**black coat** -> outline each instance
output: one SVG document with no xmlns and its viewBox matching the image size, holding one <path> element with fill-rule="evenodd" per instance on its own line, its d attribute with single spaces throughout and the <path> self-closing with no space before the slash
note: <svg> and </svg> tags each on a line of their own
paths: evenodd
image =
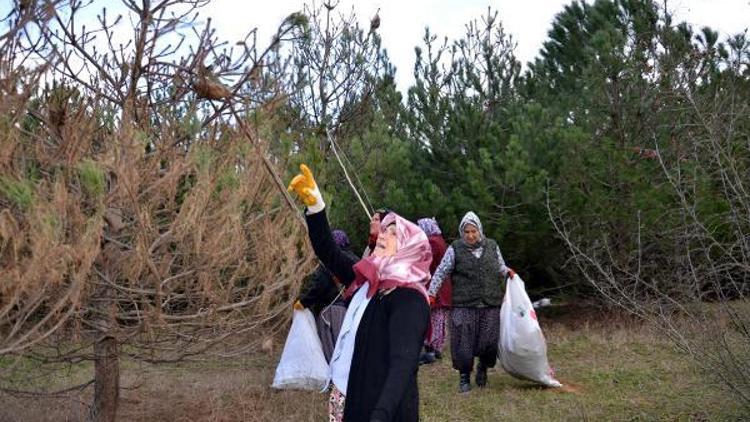
<svg viewBox="0 0 750 422">
<path fill-rule="evenodd" d="M 344 417 L 345 422 L 390 421 L 419 421 L 419 403 L 417 377 L 419 356 L 429 323 L 429 307 L 423 295 L 411 288 L 397 288 L 387 294 L 377 293 L 368 304 L 358 327 L 347 387 Z M 307 216 L 310 239 L 316 254 L 327 268 L 331 270 L 343 284 L 348 285 L 356 278 L 352 267 L 358 260 L 342 252 L 333 240 L 325 211 Z"/>
<path fill-rule="evenodd" d="M 316 316 L 327 306 L 331 304 L 335 301 L 338 303 L 344 303 L 343 299 L 339 295 L 340 286 L 334 281 L 334 275 L 321 263 L 316 270 L 305 279 L 299 300 L 304 307 L 310 309 Z M 353 259 L 357 259 L 355 255 L 348 251 L 343 252 L 351 255 Z"/>
</svg>

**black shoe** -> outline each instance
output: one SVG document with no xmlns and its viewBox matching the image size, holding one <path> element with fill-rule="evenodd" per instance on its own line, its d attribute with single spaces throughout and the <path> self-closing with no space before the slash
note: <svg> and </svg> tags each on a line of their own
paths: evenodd
<svg viewBox="0 0 750 422">
<path fill-rule="evenodd" d="M 483 387 L 487 385 L 487 369 L 483 364 L 479 363 L 477 367 L 477 369 L 475 381 L 477 386 L 479 387 Z"/>
<path fill-rule="evenodd" d="M 442 359 L 442 354 L 441 352 L 436 350 L 434 353 L 434 357 L 439 360 L 440 359 Z"/>
<path fill-rule="evenodd" d="M 462 373 L 461 375 L 460 373 L 459 392 L 462 393 L 466 393 L 470 391 L 471 390 L 470 373 Z"/>
<path fill-rule="evenodd" d="M 427 364 L 431 364 L 435 362 L 436 360 L 435 354 L 432 352 L 425 352 L 420 355 L 419 365 Z"/>
</svg>

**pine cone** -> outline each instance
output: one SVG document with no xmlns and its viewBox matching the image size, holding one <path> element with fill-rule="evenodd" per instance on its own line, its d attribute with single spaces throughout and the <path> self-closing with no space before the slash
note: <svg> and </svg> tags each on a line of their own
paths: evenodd
<svg viewBox="0 0 750 422">
<path fill-rule="evenodd" d="M 373 32 L 379 28 L 380 24 L 380 18 L 378 13 L 376 13 L 376 14 L 372 19 L 370 25 L 370 32 Z"/>
</svg>

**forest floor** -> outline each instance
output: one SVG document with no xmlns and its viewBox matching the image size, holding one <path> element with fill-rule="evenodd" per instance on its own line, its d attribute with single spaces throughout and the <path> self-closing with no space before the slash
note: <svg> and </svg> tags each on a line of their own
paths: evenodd
<svg viewBox="0 0 750 422">
<path fill-rule="evenodd" d="M 744 420 L 743 409 L 720 386 L 707 382 L 687 358 L 643 324 L 623 315 L 589 308 L 567 306 L 545 308 L 538 313 L 549 347 L 549 359 L 564 387 L 560 389 L 547 389 L 511 377 L 498 367 L 490 370 L 488 387 L 460 395 L 457 391 L 458 377 L 447 356 L 433 364 L 420 367 L 421 421 L 574 420 L 667 420 L 671 421 Z M 121 392 L 118 421 L 326 421 L 327 395 L 315 392 L 275 391 L 269 388 L 283 340 L 279 339 L 272 351 L 233 359 L 154 365 L 124 361 L 121 370 Z M 54 398 L 0 394 L 0 421 L 86 421 L 93 388 L 88 389 Z M 57 374 L 53 384 L 70 385 L 90 379 L 93 371 L 91 366 Z"/>
</svg>

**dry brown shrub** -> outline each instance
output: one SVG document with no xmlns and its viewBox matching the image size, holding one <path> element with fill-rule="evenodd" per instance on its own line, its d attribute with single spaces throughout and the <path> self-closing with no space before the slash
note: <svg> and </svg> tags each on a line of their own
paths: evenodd
<svg viewBox="0 0 750 422">
<path fill-rule="evenodd" d="M 156 149 L 147 154 L 143 140 L 150 135 L 127 123 L 93 144 L 94 115 L 85 113 L 71 116 L 64 126 L 81 129 L 50 141 L 47 131 L 16 135 L 20 142 L 3 177 L 15 183 L 31 186 L 32 202 L 25 207 L 4 194 L 0 236 L 2 241 L 3 277 L 2 315 L 10 317 L 16 328 L 4 340 L 3 346 L 20 350 L 40 337 L 41 333 L 75 314 L 84 322 L 101 315 L 105 310 L 97 305 L 96 291 L 103 288 L 112 291 L 111 312 L 117 337 L 136 339 L 145 322 L 182 326 L 170 341 L 202 338 L 198 343 L 217 338 L 237 330 L 260 329 L 264 322 L 283 313 L 301 278 L 312 264 L 303 229 L 293 211 L 283 206 L 278 189 L 266 175 L 255 149 L 246 147 L 249 141 L 226 124 L 222 141 L 200 143 L 184 153 L 175 154 L 170 138 L 160 138 Z M 48 169 L 32 181 L 27 178 L 30 166 Z M 81 104 L 80 110 L 95 108 Z M 223 326 L 217 332 L 215 322 Z M 60 318 L 51 316 L 54 309 Z"/>
<path fill-rule="evenodd" d="M 149 361 L 177 360 L 204 353 L 231 355 L 259 347 L 262 340 L 287 320 L 289 307 L 303 276 L 313 268 L 313 258 L 300 217 L 278 185 L 278 168 L 269 166 L 267 145 L 258 138 L 257 119 L 250 123 L 252 112 L 268 108 L 265 101 L 250 101 L 234 88 L 202 97 L 228 101 L 207 106 L 199 95 L 188 90 L 171 91 L 172 80 L 209 60 L 217 43 L 209 28 L 199 35 L 196 53 L 178 63 L 168 64 L 158 40 L 187 17 L 164 12 L 184 4 L 192 11 L 201 1 L 143 2 L 152 12 L 139 14 L 149 32 L 132 45 L 133 51 L 103 56 L 71 30 L 76 8 L 67 15 L 53 10 L 73 5 L 52 0 L 39 8 L 12 12 L 0 48 L 0 307 L 0 358 L 21 354 L 48 363 L 76 363 L 93 358 L 90 345 L 107 338 L 115 340 L 121 354 Z M 257 63 L 272 63 L 267 52 L 257 51 L 253 45 L 224 67 L 226 72 L 246 68 L 258 75 Z M 71 56 L 61 53 L 65 46 L 85 65 L 79 74 L 73 73 Z M 278 103 L 278 93 L 258 92 L 256 97 Z M 287 22 L 274 43 L 295 29 Z M 54 16 L 57 27 L 50 29 L 45 23 Z M 3 367 L 0 374 L 18 374 L 10 369 Z M 247 120 L 240 132 L 238 119 Z M 150 64 L 133 66 L 139 59 Z M 35 32 L 24 32 L 36 23 Z M 17 57 L 36 58 L 25 62 Z"/>
</svg>

